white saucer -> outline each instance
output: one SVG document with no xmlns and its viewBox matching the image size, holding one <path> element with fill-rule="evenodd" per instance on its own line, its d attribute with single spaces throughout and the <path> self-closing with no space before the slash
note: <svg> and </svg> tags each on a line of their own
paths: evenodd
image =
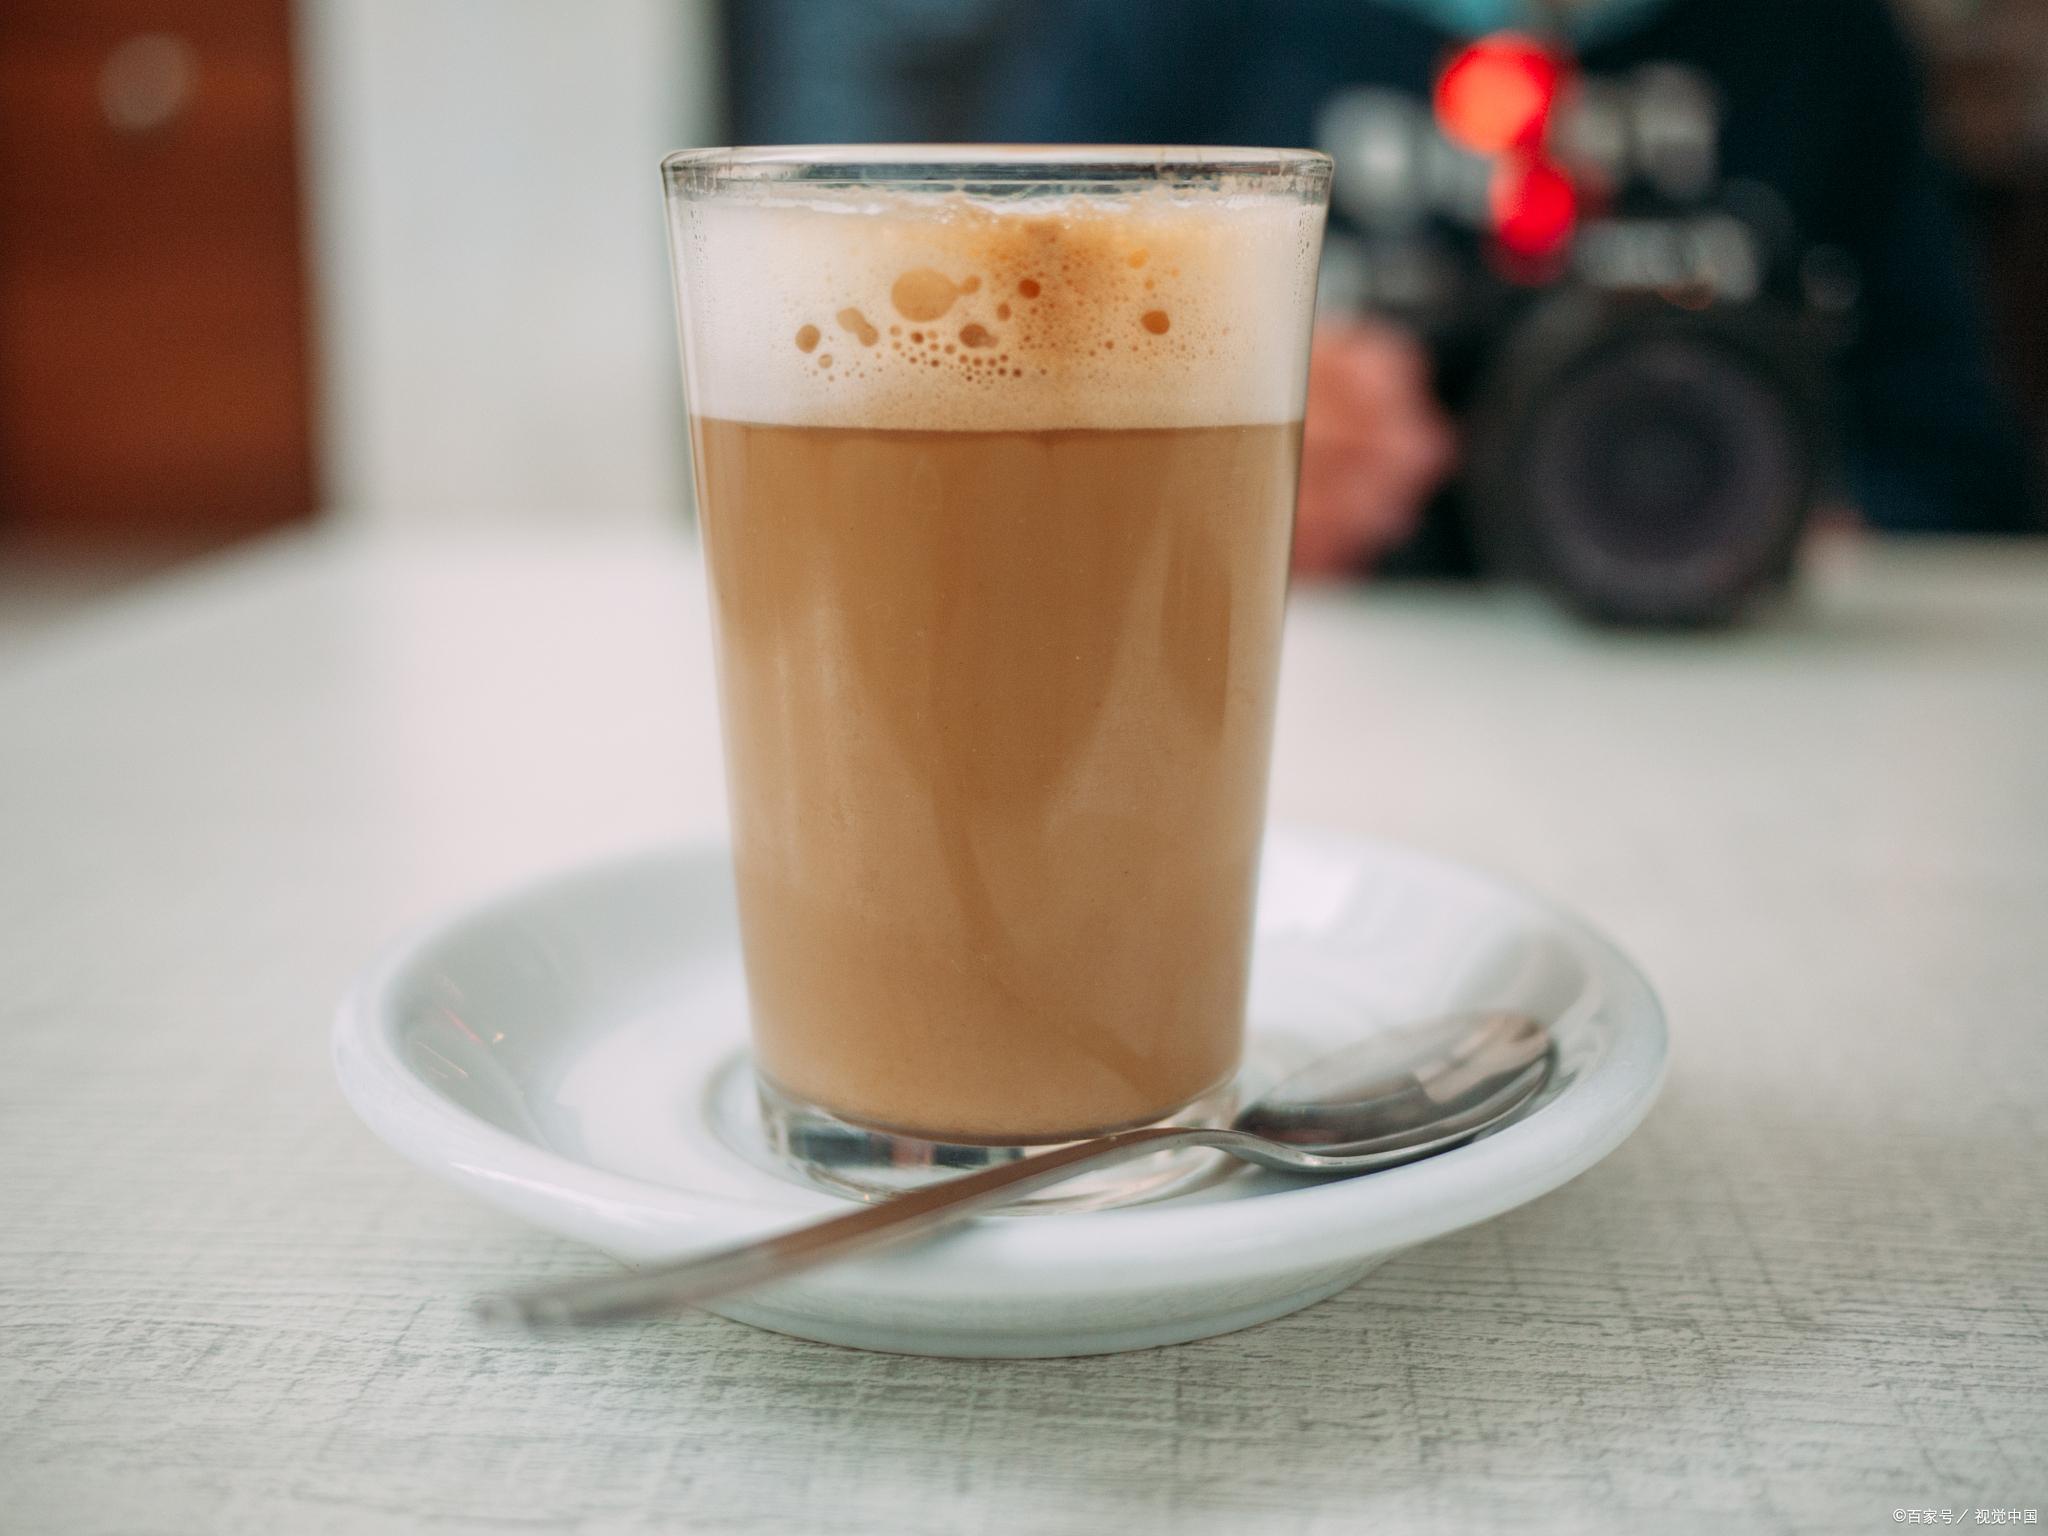
<svg viewBox="0 0 2048 1536">
<path fill-rule="evenodd" d="M 1667 1050 L 1660 1008 L 1644 980 L 1612 946 L 1569 915 L 1484 875 L 1425 856 L 1332 834 L 1274 831 L 1266 849 L 1252 990 L 1249 1089 L 1371 1029 L 1473 1008 L 1519 1008 L 1550 1021 L 1559 1044 L 1559 1072 L 1531 1112 L 1485 1139 L 1421 1163 L 1343 1182 L 1306 1183 L 1246 1170 L 1167 1200 L 1117 1210 L 986 1219 L 913 1250 L 837 1265 L 719 1305 L 724 1316 L 793 1335 L 857 1347 L 934 1355 L 1023 1357 L 1099 1353 L 1191 1340 L 1274 1319 L 1345 1288 L 1397 1251 L 1498 1215 L 1570 1180 L 1618 1145 L 1650 1108 Z M 763 1169 L 713 1135 L 706 1107 L 745 1036 L 745 1007 L 726 849 L 709 843 L 575 870 L 456 913 L 400 942 L 362 978 L 340 1010 L 333 1044 L 342 1090 L 373 1131 L 415 1164 L 540 1227 L 586 1241 L 629 1263 L 762 1234 L 844 1205 Z"/>
</svg>

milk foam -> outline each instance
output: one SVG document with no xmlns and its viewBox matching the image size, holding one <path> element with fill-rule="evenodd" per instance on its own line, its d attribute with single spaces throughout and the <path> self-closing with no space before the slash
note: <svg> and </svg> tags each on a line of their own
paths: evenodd
<svg viewBox="0 0 2048 1536">
<path fill-rule="evenodd" d="M 1245 425 L 1296 421 L 1303 406 L 1302 340 L 1311 308 L 1322 211 L 1277 197 L 1193 196 L 1162 191 L 994 204 L 955 194 L 798 194 L 786 188 L 771 196 L 702 200 L 678 209 L 674 231 L 691 410 L 703 415 L 756 423 L 966 431 Z"/>
</svg>

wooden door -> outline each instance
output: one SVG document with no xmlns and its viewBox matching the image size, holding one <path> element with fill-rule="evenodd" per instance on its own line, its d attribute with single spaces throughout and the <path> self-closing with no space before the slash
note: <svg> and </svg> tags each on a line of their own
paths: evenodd
<svg viewBox="0 0 2048 1536">
<path fill-rule="evenodd" d="M 313 498 L 307 311 L 287 0 L 5 0 L 0 5 L 0 543 L 76 550 L 177 551 L 209 546 L 310 514 Z"/>
</svg>

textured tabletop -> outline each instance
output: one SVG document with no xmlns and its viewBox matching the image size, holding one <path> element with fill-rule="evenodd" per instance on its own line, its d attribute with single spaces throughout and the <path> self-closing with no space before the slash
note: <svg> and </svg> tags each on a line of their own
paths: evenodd
<svg viewBox="0 0 2048 1536">
<path fill-rule="evenodd" d="M 1830 551 L 1806 602 L 1767 627 L 1667 640 L 1591 633 L 1509 596 L 1369 590 L 1296 602 L 1274 779 L 1276 814 L 1404 839 L 1505 872 L 1580 907 L 1639 958 L 1671 1008 L 1676 1056 L 1664 1101 L 1624 1149 L 1576 1183 L 1499 1221 L 1400 1257 L 1334 1301 L 1241 1335 L 1136 1355 L 1031 1363 L 935 1361 L 838 1351 L 699 1315 L 595 1336 L 527 1341 L 480 1335 L 463 1305 L 481 1287 L 594 1271 L 604 1260 L 475 1207 L 405 1167 L 351 1119 L 326 1064 L 328 1012 L 354 967 L 408 919 L 566 861 L 718 826 L 721 798 L 700 579 L 681 547 L 619 543 L 372 548 L 314 540 L 273 545 L 167 582 L 10 654 L 0 677 L 0 1532 L 833 1532 L 1866 1531 L 2048 1505 L 2048 555 L 1990 547 Z"/>
</svg>

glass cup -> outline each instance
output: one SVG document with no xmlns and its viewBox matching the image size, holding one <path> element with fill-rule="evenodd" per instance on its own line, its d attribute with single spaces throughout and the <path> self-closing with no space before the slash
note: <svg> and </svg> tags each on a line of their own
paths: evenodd
<svg viewBox="0 0 2048 1536">
<path fill-rule="evenodd" d="M 786 1171 L 866 1197 L 1118 1128 L 1226 1116 L 1240 1055 L 1315 278 L 1331 163 L 1319 153 L 1207 148 L 867 146 L 682 152 L 663 162 L 699 514 L 709 575 L 761 1131 Z M 1155 1192 L 1186 1169 L 1158 1159 L 1109 1170 L 1059 1199 L 1095 1205 Z"/>
</svg>

